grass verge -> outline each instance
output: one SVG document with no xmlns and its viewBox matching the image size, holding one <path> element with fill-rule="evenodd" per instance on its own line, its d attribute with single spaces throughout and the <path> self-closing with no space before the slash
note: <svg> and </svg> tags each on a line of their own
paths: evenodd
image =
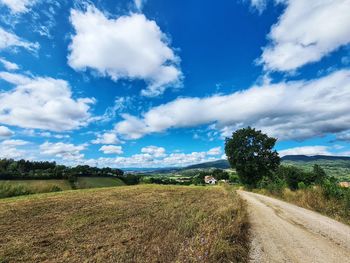
<svg viewBox="0 0 350 263">
<path fill-rule="evenodd" d="M 290 189 L 286 188 L 279 192 L 272 192 L 265 189 L 254 190 L 254 192 L 278 198 L 285 201 L 295 204 L 301 207 L 315 211 L 342 222 L 350 225 L 350 190 L 347 194 L 348 196 L 341 198 L 329 197 L 327 198 L 322 188 L 318 186 L 310 187 L 309 188 L 292 191 Z"/>
<path fill-rule="evenodd" d="M 7 262 L 247 262 L 249 246 L 247 213 L 244 202 L 239 199 L 234 192 L 226 190 L 222 187 L 192 187 L 172 186 L 140 185 L 138 186 L 72 191 L 50 194 L 28 196 L 23 198 L 4 199 L 0 201 L 0 261 Z"/>
</svg>

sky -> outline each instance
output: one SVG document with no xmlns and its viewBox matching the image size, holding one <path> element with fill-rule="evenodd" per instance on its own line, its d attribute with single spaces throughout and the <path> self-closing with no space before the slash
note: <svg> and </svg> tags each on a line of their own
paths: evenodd
<svg viewBox="0 0 350 263">
<path fill-rule="evenodd" d="M 86 164 L 91 166 L 124 168 L 131 167 L 163 167 L 182 166 L 225 158 L 224 141 L 237 129 L 252 126 L 278 139 L 276 149 L 281 155 L 298 154 L 313 155 L 317 154 L 350 156 L 350 0 L 235 0 L 213 1 L 180 0 L 174 1 L 150 0 L 0 0 L 0 158 L 47 160 L 68 165 Z"/>
</svg>

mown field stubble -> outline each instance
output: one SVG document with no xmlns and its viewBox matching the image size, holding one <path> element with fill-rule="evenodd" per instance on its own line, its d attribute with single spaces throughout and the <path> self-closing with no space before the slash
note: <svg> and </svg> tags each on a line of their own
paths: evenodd
<svg viewBox="0 0 350 263">
<path fill-rule="evenodd" d="M 0 200 L 0 262 L 246 262 L 248 257 L 248 225 L 245 205 L 234 192 L 221 187 L 194 187 L 141 185 L 140 186 L 82 190 L 40 195 Z"/>
</svg>

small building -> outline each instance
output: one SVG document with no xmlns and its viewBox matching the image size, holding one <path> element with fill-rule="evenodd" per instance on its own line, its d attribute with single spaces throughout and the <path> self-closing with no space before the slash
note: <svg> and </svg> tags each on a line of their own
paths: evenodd
<svg viewBox="0 0 350 263">
<path fill-rule="evenodd" d="M 339 182 L 339 186 L 341 187 L 348 188 L 350 187 L 350 182 Z"/>
<path fill-rule="evenodd" d="M 210 176 L 205 176 L 204 180 L 206 184 L 216 184 L 217 182 L 217 181 L 214 177 Z"/>
</svg>

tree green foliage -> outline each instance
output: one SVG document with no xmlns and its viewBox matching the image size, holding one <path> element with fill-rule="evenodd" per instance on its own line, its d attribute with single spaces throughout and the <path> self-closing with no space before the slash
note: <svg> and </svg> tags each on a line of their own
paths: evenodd
<svg viewBox="0 0 350 263">
<path fill-rule="evenodd" d="M 240 182 L 239 176 L 235 173 L 232 173 L 230 174 L 229 175 L 229 182 L 235 184 L 241 183 Z"/>
<path fill-rule="evenodd" d="M 130 185 L 135 185 L 139 183 L 142 176 L 135 174 L 127 174 L 123 175 L 117 177 L 122 180 L 125 184 Z"/>
<path fill-rule="evenodd" d="M 288 187 L 292 190 L 302 189 L 299 187 L 303 187 L 303 188 L 307 187 L 311 185 L 318 185 L 322 184 L 326 180 L 327 176 L 325 172 L 320 166 L 316 165 L 314 167 L 313 171 L 309 172 L 294 166 L 287 166 L 281 165 L 277 170 L 275 174 L 276 177 L 285 180 L 286 183 Z"/>
<path fill-rule="evenodd" d="M 79 165 L 75 167 L 68 167 L 63 165 L 59 165 L 54 162 L 49 162 L 45 161 L 43 162 L 20 160 L 16 161 L 12 159 L 0 159 L 0 179 L 9 179 L 7 180 L 16 179 L 68 179 L 72 177 L 108 177 L 121 176 L 123 175 L 123 171 L 119 169 L 103 168 L 91 167 L 87 165 Z"/>
<path fill-rule="evenodd" d="M 229 174 L 225 170 L 219 169 L 214 169 L 211 173 L 214 178 L 218 180 L 228 180 L 229 178 Z"/>
<path fill-rule="evenodd" d="M 319 184 L 323 183 L 323 182 L 327 177 L 326 173 L 322 167 L 317 164 L 316 163 L 313 167 L 314 182 L 317 184 Z"/>
<path fill-rule="evenodd" d="M 235 168 L 239 176 L 242 183 L 252 186 L 256 186 L 259 181 L 264 177 L 270 177 L 272 174 L 278 167 L 280 163 L 280 159 L 277 152 L 273 149 L 277 139 L 269 137 L 258 130 L 248 127 L 249 128 L 240 129 L 233 133 L 231 138 L 226 138 L 225 145 L 225 152 L 231 167 Z"/>
</svg>

